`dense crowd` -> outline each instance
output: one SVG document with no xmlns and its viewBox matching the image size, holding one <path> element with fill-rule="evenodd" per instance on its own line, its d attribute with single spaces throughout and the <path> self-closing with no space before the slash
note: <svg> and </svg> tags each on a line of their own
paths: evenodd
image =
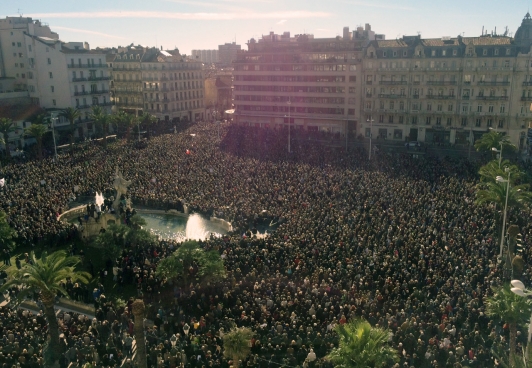
<svg viewBox="0 0 532 368">
<path fill-rule="evenodd" d="M 71 159 L 64 155 L 59 163 L 49 159 L 14 164 L 3 168 L 7 184 L 1 193 L 0 209 L 6 211 L 20 243 L 41 244 L 68 242 L 76 233 L 74 226 L 55 221 L 75 198 L 98 191 L 111 192 L 113 175 L 118 165 L 125 178 L 134 181 L 128 191 L 134 205 L 181 209 L 185 204 L 191 210 L 231 221 L 236 232 L 203 242 L 201 246 L 221 252 L 229 277 L 213 285 L 171 285 L 155 276 L 156 263 L 179 245 L 163 240 L 153 247 L 129 249 L 107 265 L 109 273 L 100 278 L 111 277 L 120 285 L 134 284 L 146 302 L 160 307 L 152 316 L 155 325 L 146 327 L 150 367 L 225 367 L 221 337 L 233 324 L 250 327 L 254 332 L 251 355 L 244 367 L 326 367 L 330 364 L 322 359 L 338 341 L 333 326 L 361 317 L 392 332 L 391 343 L 401 356 L 397 367 L 494 367 L 491 349 L 507 351 L 508 327 L 486 318 L 484 300 L 493 286 L 501 285 L 502 271 L 496 257 L 498 252 L 494 209 L 474 205 L 477 167 L 464 159 L 411 157 L 406 150 L 376 154 L 369 163 L 364 150 L 331 146 L 332 136 L 297 132 L 292 143 L 292 153 L 287 153 L 287 131 L 225 125 L 223 139 L 219 142 L 215 125 L 200 122 L 183 132 L 152 137 L 144 150 L 120 141 L 107 148 L 88 144 Z M 128 354 L 132 331 L 130 315 L 116 310 L 100 299 L 101 290 L 93 295 L 97 305 L 95 322 L 72 316 L 62 323 L 67 361 L 97 361 L 100 366 L 114 366 Z M 9 368 L 24 356 L 24 366 L 36 366 L 44 339 L 39 318 L 5 310 L 1 313 L 3 333 L 1 361 Z M 249 228 L 267 228 L 269 223 L 276 226 L 267 237 L 242 236 Z M 525 222 L 519 224 L 526 240 L 532 228 Z M 91 299 L 91 291 L 84 291 L 82 300 Z"/>
</svg>

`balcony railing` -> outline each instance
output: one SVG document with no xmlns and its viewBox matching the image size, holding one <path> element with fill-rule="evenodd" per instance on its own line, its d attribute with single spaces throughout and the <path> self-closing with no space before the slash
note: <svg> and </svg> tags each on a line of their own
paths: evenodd
<svg viewBox="0 0 532 368">
<path fill-rule="evenodd" d="M 501 81 L 499 82 L 495 81 L 479 81 L 478 84 L 479 85 L 499 86 L 509 86 L 510 84 L 510 82 L 508 81 Z"/>
<path fill-rule="evenodd" d="M 112 79 L 108 76 L 105 76 L 101 77 L 89 77 L 88 80 L 91 81 L 101 81 L 108 80 Z"/>
<path fill-rule="evenodd" d="M 93 94 L 104 94 L 109 93 L 109 90 L 89 90 L 91 91 L 87 91 L 75 92 L 74 94 L 75 96 L 79 96 Z"/>
<path fill-rule="evenodd" d="M 426 98 L 431 99 L 452 99 L 456 98 L 455 96 L 443 95 L 427 95 Z"/>
<path fill-rule="evenodd" d="M 532 101 L 532 96 L 522 96 L 521 99 L 521 101 Z"/>
<path fill-rule="evenodd" d="M 72 64 L 68 64 L 68 68 L 108 68 L 107 64 L 82 64 L 76 63 L 78 64 L 74 64 L 70 63 Z"/>
<path fill-rule="evenodd" d="M 405 96 L 394 94 L 378 94 L 379 98 L 389 98 L 394 99 L 403 97 Z"/>
<path fill-rule="evenodd" d="M 508 96 L 476 96 L 476 99 L 479 100 L 508 100 Z"/>
<path fill-rule="evenodd" d="M 455 81 L 429 81 L 428 80 L 427 85 L 455 85 L 458 83 Z"/>
<path fill-rule="evenodd" d="M 407 83 L 407 81 L 380 81 L 379 84 L 384 85 L 406 85 Z"/>
<path fill-rule="evenodd" d="M 78 82 L 87 81 L 87 78 L 81 77 L 83 78 L 72 78 L 73 83 L 74 82 Z"/>
</svg>

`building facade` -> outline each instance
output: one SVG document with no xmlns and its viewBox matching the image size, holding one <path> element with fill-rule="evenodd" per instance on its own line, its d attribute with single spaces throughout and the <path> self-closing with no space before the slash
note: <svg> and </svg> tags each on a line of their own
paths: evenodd
<svg viewBox="0 0 532 368">
<path fill-rule="evenodd" d="M 130 47 L 119 51 L 108 59 L 109 65 L 113 71 L 113 98 L 117 109 L 138 113 L 147 112 L 163 120 L 186 121 L 201 120 L 205 118 L 204 91 L 204 81 L 202 63 L 180 55 L 178 50 L 170 50 L 166 51 L 155 48 Z"/>
<path fill-rule="evenodd" d="M 218 50 L 218 63 L 224 66 L 230 66 L 233 61 L 237 60 L 237 56 L 241 49 L 241 45 L 238 45 L 234 42 L 230 43 L 226 43 L 223 45 L 219 45 Z"/>
<path fill-rule="evenodd" d="M 109 80 L 110 76 L 105 59 L 105 53 L 95 50 L 91 50 L 87 43 L 79 42 L 62 42 L 57 33 L 51 31 L 49 26 L 31 18 L 15 17 L 8 17 L 0 21 L 0 71 L 3 77 L 14 78 L 14 91 L 25 92 L 34 104 L 49 111 L 54 111 L 56 116 L 60 110 L 70 107 L 80 110 L 80 116 L 75 134 L 79 137 L 89 137 L 95 133 L 90 117 L 92 106 L 99 105 L 110 110 Z M 67 121 L 59 119 L 56 124 L 59 130 L 68 125 Z"/>
<path fill-rule="evenodd" d="M 351 32 L 345 27 L 342 36 L 331 39 L 315 39 L 310 35 L 291 36 L 287 33 L 280 35 L 269 34 L 258 41 L 250 40 L 247 51 L 240 52 L 234 67 L 234 88 L 235 122 L 259 126 L 271 126 L 287 124 L 288 111 L 296 128 L 355 134 L 362 137 L 401 142 L 418 141 L 439 145 L 469 145 L 491 129 L 507 134 L 522 151 L 527 145 L 527 133 L 532 115 L 530 109 L 532 101 L 532 17 L 527 13 L 514 37 L 484 33 L 477 37 L 444 37 L 437 39 L 423 39 L 419 36 L 405 36 L 400 39 L 388 40 L 372 31 L 369 25 Z"/>
<path fill-rule="evenodd" d="M 192 59 L 200 61 L 204 63 L 211 64 L 218 63 L 219 59 L 219 51 L 217 50 L 192 50 L 191 57 L 192 55 Z"/>
</svg>

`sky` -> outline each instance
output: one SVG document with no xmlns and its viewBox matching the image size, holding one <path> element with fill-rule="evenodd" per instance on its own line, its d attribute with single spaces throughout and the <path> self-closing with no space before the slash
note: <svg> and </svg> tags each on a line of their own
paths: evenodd
<svg viewBox="0 0 532 368">
<path fill-rule="evenodd" d="M 369 23 L 374 31 L 391 39 L 420 34 L 424 38 L 456 37 L 459 33 L 465 36 L 477 36 L 481 34 L 483 25 L 489 33 L 495 30 L 501 35 L 508 26 L 509 36 L 514 34 L 531 4 L 532 0 L 509 0 L 505 1 L 485 0 L 447 0 L 438 2 L 431 0 L 319 0 L 101 0 L 0 0 L 0 17 L 22 15 L 46 22 L 64 41 L 87 41 L 92 48 L 130 45 L 131 43 L 170 49 L 178 48 L 182 54 L 190 54 L 193 49 L 217 49 L 220 44 L 235 42 L 247 50 L 246 43 L 252 38 L 258 39 L 272 31 L 278 34 L 288 31 L 291 35 L 307 33 L 317 38 L 335 37 L 342 34 L 343 27 L 348 26 L 352 30 Z"/>
</svg>

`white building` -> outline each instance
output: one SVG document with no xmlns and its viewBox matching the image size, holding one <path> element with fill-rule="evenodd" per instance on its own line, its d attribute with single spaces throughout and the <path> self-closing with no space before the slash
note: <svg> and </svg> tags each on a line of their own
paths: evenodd
<svg viewBox="0 0 532 368">
<path fill-rule="evenodd" d="M 219 51 L 217 50 L 192 50 L 191 54 L 193 59 L 195 60 L 202 61 L 200 62 L 211 64 L 220 62 L 219 61 Z"/>
</svg>

